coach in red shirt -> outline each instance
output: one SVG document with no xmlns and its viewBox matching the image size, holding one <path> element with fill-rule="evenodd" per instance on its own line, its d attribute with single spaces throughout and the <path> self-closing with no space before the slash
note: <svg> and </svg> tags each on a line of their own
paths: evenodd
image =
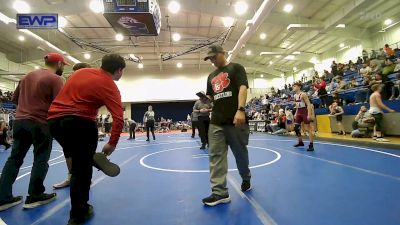
<svg viewBox="0 0 400 225">
<path fill-rule="evenodd" d="M 120 93 L 114 81 L 118 81 L 121 77 L 126 64 L 123 58 L 115 53 L 103 56 L 101 68 L 87 68 L 81 69 L 73 73 L 66 83 L 60 93 L 53 102 L 48 112 L 48 122 L 50 126 L 50 131 L 53 137 L 60 143 L 65 153 L 71 156 L 72 160 L 72 171 L 70 189 L 71 209 L 69 225 L 85 223 L 93 214 L 93 207 L 88 204 L 90 187 L 92 174 L 93 157 L 97 147 L 98 139 L 98 130 L 96 124 L 96 118 L 99 108 L 105 105 L 112 115 L 113 119 L 112 133 L 109 142 L 103 147 L 103 151 L 106 155 L 110 155 L 114 151 L 119 139 L 123 126 L 123 111 Z"/>
<path fill-rule="evenodd" d="M 13 197 L 12 192 L 12 186 L 16 179 L 20 168 L 29 149 L 33 145 L 34 147 L 33 152 L 34 158 L 29 185 L 28 196 L 23 207 L 27 209 L 32 208 L 49 203 L 57 197 L 55 193 L 48 194 L 44 193 L 45 189 L 43 183 L 49 168 L 48 162 L 50 157 L 52 146 L 52 140 L 46 118 L 50 105 L 61 89 L 63 84 L 62 76 L 64 65 L 67 65 L 62 55 L 55 53 L 50 53 L 44 57 L 45 67 L 28 73 L 20 82 L 14 93 L 13 102 L 17 104 L 17 109 L 16 116 L 13 127 L 13 135 L 14 141 L 11 154 L 4 166 L 0 180 L 0 211 L 2 211 L 22 203 L 22 196 Z"/>
</svg>

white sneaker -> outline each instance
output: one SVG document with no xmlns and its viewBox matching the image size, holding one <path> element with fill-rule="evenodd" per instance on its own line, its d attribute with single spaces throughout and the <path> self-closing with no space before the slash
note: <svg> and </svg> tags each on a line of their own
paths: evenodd
<svg viewBox="0 0 400 225">
<path fill-rule="evenodd" d="M 382 138 L 377 138 L 376 141 L 379 142 L 391 142 L 389 140 Z"/>
<path fill-rule="evenodd" d="M 71 174 L 69 174 L 66 180 L 63 181 L 59 183 L 53 185 L 54 190 L 55 189 L 59 189 L 64 188 L 70 186 L 70 184 Z"/>
</svg>

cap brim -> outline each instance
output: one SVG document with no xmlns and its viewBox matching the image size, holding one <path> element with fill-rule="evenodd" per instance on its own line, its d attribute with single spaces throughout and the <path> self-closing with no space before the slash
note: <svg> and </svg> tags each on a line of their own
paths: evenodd
<svg viewBox="0 0 400 225">
<path fill-rule="evenodd" d="M 199 97 L 208 97 L 206 95 L 200 92 L 195 94 Z"/>
<path fill-rule="evenodd" d="M 208 54 L 204 59 L 204 61 L 206 61 L 213 57 L 217 55 L 219 53 L 211 53 L 213 54 Z"/>
</svg>

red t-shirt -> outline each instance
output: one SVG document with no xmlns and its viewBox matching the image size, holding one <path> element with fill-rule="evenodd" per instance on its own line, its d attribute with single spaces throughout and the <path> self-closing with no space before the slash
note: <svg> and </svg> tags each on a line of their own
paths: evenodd
<svg viewBox="0 0 400 225">
<path fill-rule="evenodd" d="M 111 75 L 105 71 L 99 68 L 85 68 L 77 71 L 72 74 L 59 94 L 53 102 L 48 112 L 48 119 L 53 119 L 68 116 L 76 116 L 95 121 L 98 113 L 99 108 L 105 105 L 112 116 L 113 120 L 112 131 L 109 144 L 115 146 L 117 145 L 123 126 L 123 111 L 119 89 L 112 79 Z"/>
<path fill-rule="evenodd" d="M 27 119 L 37 121 L 37 122 L 47 124 L 47 113 L 50 106 L 52 102 L 60 91 L 63 85 L 63 81 L 61 77 L 45 69 L 41 69 L 30 72 L 26 75 L 20 82 L 18 86 L 14 92 L 13 102 L 17 104 L 16 120 Z"/>
<path fill-rule="evenodd" d="M 316 83 L 315 82 L 314 87 L 318 89 L 318 90 L 322 89 L 326 89 L 326 82 L 325 81 L 321 81 L 321 83 L 320 84 Z"/>
</svg>

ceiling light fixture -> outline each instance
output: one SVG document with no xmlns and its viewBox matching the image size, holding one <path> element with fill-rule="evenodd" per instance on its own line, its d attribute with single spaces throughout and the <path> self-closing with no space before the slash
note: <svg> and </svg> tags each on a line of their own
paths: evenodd
<svg viewBox="0 0 400 225">
<path fill-rule="evenodd" d="M 17 37 L 19 38 L 18 39 L 21 41 L 25 41 L 25 37 L 21 35 Z"/>
<path fill-rule="evenodd" d="M 222 18 L 224 26 L 227 27 L 231 27 L 234 23 L 234 18 L 230 17 L 224 17 Z"/>
<path fill-rule="evenodd" d="M 342 48 L 346 45 L 344 43 L 340 43 L 339 47 Z"/>
<path fill-rule="evenodd" d="M 251 55 L 252 51 L 251 53 L 251 50 L 247 50 L 246 53 L 247 56 Z"/>
<path fill-rule="evenodd" d="M 87 53 L 84 53 L 84 58 L 86 59 L 90 59 L 91 58 L 91 54 Z"/>
<path fill-rule="evenodd" d="M 386 19 L 384 22 L 384 24 L 388 26 L 389 25 L 391 25 L 393 21 L 390 19 Z"/>
<path fill-rule="evenodd" d="M 181 62 L 178 62 L 176 66 L 178 67 L 176 68 L 182 68 L 182 66 L 183 66 Z"/>
<path fill-rule="evenodd" d="M 122 34 L 118 33 L 117 35 L 116 33 L 115 39 L 118 41 L 123 41 L 124 40 L 124 36 Z"/>
<path fill-rule="evenodd" d="M 139 69 L 143 69 L 144 66 L 143 63 L 139 63 L 138 66 Z"/>
<path fill-rule="evenodd" d="M 335 27 L 338 28 L 345 28 L 347 26 L 344 24 L 339 24 Z"/>
<path fill-rule="evenodd" d="M 290 13 L 293 9 L 293 5 L 291 4 L 286 4 L 283 9 L 286 13 Z"/>
<path fill-rule="evenodd" d="M 265 33 L 261 33 L 259 37 L 260 37 L 261 41 L 262 40 L 266 39 L 267 35 Z"/>
<path fill-rule="evenodd" d="M 178 33 L 174 33 L 172 36 L 173 41 L 177 42 L 181 40 L 181 35 Z"/>
<path fill-rule="evenodd" d="M 241 15 L 243 15 L 248 9 L 248 4 L 246 2 L 242 1 L 238 1 L 234 6 L 234 7 L 236 14 Z"/>
<path fill-rule="evenodd" d="M 175 14 L 179 12 L 181 7 L 179 2 L 175 1 L 171 1 L 168 5 L 168 9 L 171 13 Z"/>
<path fill-rule="evenodd" d="M 269 65 L 272 65 L 273 63 L 273 61 L 269 61 Z"/>
<path fill-rule="evenodd" d="M 265 76 L 262 74 L 259 76 L 262 78 Z"/>
</svg>

